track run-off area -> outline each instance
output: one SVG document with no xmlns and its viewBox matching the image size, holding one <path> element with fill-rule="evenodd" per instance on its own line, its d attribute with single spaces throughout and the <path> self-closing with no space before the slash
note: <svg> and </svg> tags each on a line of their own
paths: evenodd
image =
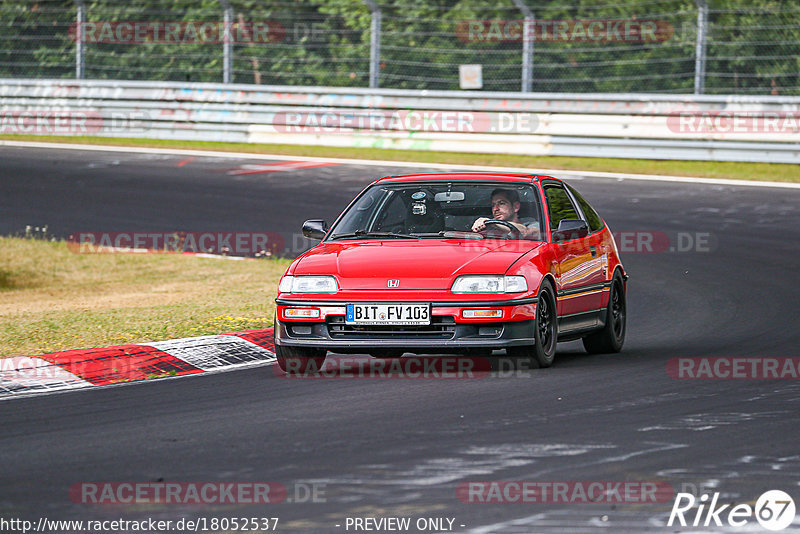
<svg viewBox="0 0 800 534">
<path fill-rule="evenodd" d="M 623 352 L 614 355 L 586 356 L 579 342 L 561 343 L 552 369 L 506 370 L 461 380 L 327 377 L 286 379 L 273 365 L 15 399 L 0 403 L 1 454 L 0 516 L 37 520 L 198 520 L 279 517 L 277 531 L 320 533 L 380 531 L 493 533 L 701 531 L 694 527 L 666 526 L 677 492 L 718 495 L 719 504 L 754 504 L 766 490 L 783 490 L 800 503 L 798 435 L 800 379 L 782 366 L 800 358 L 798 320 L 800 253 L 800 189 L 717 183 L 693 183 L 582 176 L 562 175 L 592 203 L 617 235 L 621 256 L 628 272 L 628 334 Z M 61 237 L 88 230 L 104 232 L 269 232 L 282 234 L 288 253 L 298 254 L 308 243 L 299 236 L 303 220 L 320 217 L 331 223 L 357 192 L 378 176 L 415 172 L 407 166 L 289 161 L 139 152 L 92 151 L 0 146 L 0 235 L 17 233 L 28 224 L 47 224 L 51 234 Z M 126 502 L 120 484 L 152 490 L 169 484 L 184 497 L 193 488 L 216 487 L 216 500 L 156 499 Z M 620 490 L 622 481 L 657 490 L 654 498 L 580 498 L 593 483 Z M 510 482 L 564 491 L 524 502 Z M 406 530 L 391 528 L 404 523 L 375 523 L 382 518 L 410 519 Z M 118 500 L 97 503 L 104 490 Z M 764 531 L 752 517 L 747 532 Z M 235 530 L 218 522 L 214 532 Z M 782 379 L 768 375 L 778 364 Z M 685 519 L 694 522 L 696 508 Z"/>
</svg>

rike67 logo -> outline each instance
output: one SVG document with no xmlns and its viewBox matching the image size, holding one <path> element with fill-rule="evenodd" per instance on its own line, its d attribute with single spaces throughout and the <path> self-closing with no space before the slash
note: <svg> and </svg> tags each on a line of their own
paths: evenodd
<svg viewBox="0 0 800 534">
<path fill-rule="evenodd" d="M 698 500 L 692 493 L 677 493 L 667 525 L 667 526 L 698 527 L 721 526 L 743 527 L 755 519 L 763 528 L 773 531 L 782 531 L 791 525 L 795 518 L 795 504 L 791 496 L 780 490 L 769 490 L 761 495 L 757 500 L 754 507 L 749 504 L 720 504 L 718 491 L 710 496 L 706 494 L 701 495 Z M 691 510 L 697 505 L 696 511 Z"/>
</svg>

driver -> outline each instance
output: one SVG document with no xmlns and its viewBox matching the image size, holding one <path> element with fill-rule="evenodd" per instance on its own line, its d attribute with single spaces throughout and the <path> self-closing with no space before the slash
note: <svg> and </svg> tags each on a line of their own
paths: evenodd
<svg viewBox="0 0 800 534">
<path fill-rule="evenodd" d="M 486 220 L 501 220 L 509 222 L 519 230 L 521 237 L 526 237 L 532 234 L 538 235 L 538 229 L 525 226 L 520 220 L 518 214 L 520 207 L 519 195 L 516 190 L 499 188 L 492 191 L 491 199 L 492 219 L 481 217 L 474 222 L 471 229 L 474 232 L 480 232 L 487 229 Z M 493 229 L 507 233 L 511 230 L 504 225 L 491 225 Z"/>
</svg>

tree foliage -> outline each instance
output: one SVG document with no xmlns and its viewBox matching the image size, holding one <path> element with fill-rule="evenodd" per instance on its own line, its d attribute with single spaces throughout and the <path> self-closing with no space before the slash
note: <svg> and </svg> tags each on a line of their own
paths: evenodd
<svg viewBox="0 0 800 534">
<path fill-rule="evenodd" d="M 528 3 L 538 28 L 533 45 L 533 90 L 545 92 L 661 92 L 692 93 L 694 86 L 698 9 L 695 0 L 545 0 Z M 517 91 L 521 88 L 523 44 L 519 31 L 524 16 L 511 0 L 384 0 L 379 2 L 381 15 L 379 86 L 389 88 L 458 90 L 460 64 L 481 64 L 485 90 Z M 372 14 L 364 0 L 230 0 L 238 33 L 233 47 L 233 78 L 236 83 L 368 87 Z M 709 0 L 705 92 L 709 93 L 800 94 L 800 5 L 778 0 Z M 67 78 L 76 76 L 75 22 L 78 9 L 75 0 L 0 0 L 0 77 Z M 90 41 L 83 43 L 85 78 L 222 82 L 224 64 L 221 40 L 190 38 L 180 40 Z M 139 23 L 196 25 L 223 21 L 222 0 L 84 0 L 87 23 L 100 24 Z M 583 34 L 590 24 L 612 25 L 658 23 L 658 39 L 625 39 L 607 38 L 593 39 Z M 556 38 L 543 27 L 553 29 L 555 24 L 567 24 L 570 29 Z M 268 28 L 268 39 L 256 38 L 255 24 Z M 466 29 L 479 27 L 483 30 L 470 34 Z"/>
</svg>

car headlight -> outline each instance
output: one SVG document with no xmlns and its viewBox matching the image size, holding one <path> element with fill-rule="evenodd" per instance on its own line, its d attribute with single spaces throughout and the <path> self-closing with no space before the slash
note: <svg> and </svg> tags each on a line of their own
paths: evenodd
<svg viewBox="0 0 800 534">
<path fill-rule="evenodd" d="M 337 282 L 333 276 L 295 276 L 287 275 L 282 278 L 279 285 L 279 292 L 286 293 L 336 293 L 338 290 Z"/>
<path fill-rule="evenodd" d="M 525 278 L 521 276 L 485 275 L 462 275 L 457 278 L 453 284 L 451 290 L 454 293 L 515 293 L 527 291 L 527 284 Z"/>
</svg>

